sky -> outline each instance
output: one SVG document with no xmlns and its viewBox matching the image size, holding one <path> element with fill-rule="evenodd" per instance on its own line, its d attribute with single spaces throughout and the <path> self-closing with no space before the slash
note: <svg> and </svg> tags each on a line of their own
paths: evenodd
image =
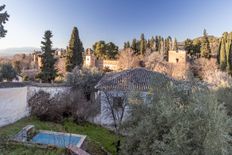
<svg viewBox="0 0 232 155">
<path fill-rule="evenodd" d="M 5 38 L 0 38 L 0 49 L 22 47 L 39 47 L 45 30 L 51 30 L 53 33 L 53 47 L 60 48 L 66 48 L 74 25 L 78 28 L 80 36 L 85 48 L 91 47 L 97 41 L 102 40 L 113 42 L 121 48 L 124 42 L 135 38 L 139 38 L 141 33 L 144 33 L 146 38 L 156 35 L 176 37 L 178 41 L 182 41 L 187 38 L 193 38 L 202 35 L 204 27 L 207 29 L 208 34 L 212 35 L 219 36 L 226 31 L 232 31 L 232 0 L 0 0 L 0 5 L 5 4 L 5 9 L 10 16 L 9 20 L 5 26 L 8 32 Z"/>
</svg>

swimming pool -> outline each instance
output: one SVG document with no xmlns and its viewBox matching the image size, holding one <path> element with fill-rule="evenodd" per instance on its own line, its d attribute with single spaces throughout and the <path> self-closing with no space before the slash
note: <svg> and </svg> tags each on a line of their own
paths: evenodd
<svg viewBox="0 0 232 155">
<path fill-rule="evenodd" d="M 50 145 L 55 146 L 60 148 L 64 148 L 70 145 L 74 146 L 81 147 L 81 146 L 83 142 L 86 137 L 87 136 L 82 135 L 67 133 L 57 132 L 45 131 L 41 131 L 33 137 L 31 141 L 34 143 Z"/>
</svg>

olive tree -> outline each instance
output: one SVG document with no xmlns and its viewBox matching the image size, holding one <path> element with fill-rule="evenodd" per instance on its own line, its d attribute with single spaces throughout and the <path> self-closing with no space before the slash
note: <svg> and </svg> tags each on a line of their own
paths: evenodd
<svg viewBox="0 0 232 155">
<path fill-rule="evenodd" d="M 128 134 L 122 148 L 124 154 L 151 154 L 164 155 L 162 154 L 183 155 L 188 154 L 190 155 L 199 154 L 212 155 L 210 154 L 225 155 L 230 154 L 232 150 L 230 133 L 232 124 L 230 117 L 226 113 L 224 105 L 219 101 L 215 92 L 207 90 L 196 90 L 190 93 L 187 98 L 182 99 L 181 93 L 176 93 L 176 90 L 171 85 L 164 89 L 160 89 L 160 92 L 156 92 L 158 96 L 153 95 L 153 98 L 148 105 L 135 104 L 131 111 L 131 116 L 128 120 L 127 127 L 127 132 Z"/>
</svg>

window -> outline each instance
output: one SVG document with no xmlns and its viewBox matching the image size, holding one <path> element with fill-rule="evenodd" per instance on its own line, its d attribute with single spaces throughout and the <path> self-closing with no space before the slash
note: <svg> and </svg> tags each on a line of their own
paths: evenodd
<svg viewBox="0 0 232 155">
<path fill-rule="evenodd" d="M 123 101 L 122 97 L 113 97 L 113 107 L 114 109 L 118 109 L 123 107 Z"/>
<path fill-rule="evenodd" d="M 177 59 L 176 57 L 176 63 L 180 62 L 179 61 L 178 57 Z"/>
</svg>

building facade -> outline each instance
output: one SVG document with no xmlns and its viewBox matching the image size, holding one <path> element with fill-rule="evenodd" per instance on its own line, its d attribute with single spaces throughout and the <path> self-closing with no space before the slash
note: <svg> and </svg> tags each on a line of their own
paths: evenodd
<svg viewBox="0 0 232 155">
<path fill-rule="evenodd" d="M 95 67 L 101 70 L 108 69 L 114 71 L 118 70 L 119 69 L 118 65 L 118 61 L 116 60 L 105 60 L 99 59 L 94 55 L 93 50 L 92 51 L 89 47 L 86 51 L 85 59 L 84 64 L 84 66 L 88 68 Z"/>
<path fill-rule="evenodd" d="M 185 50 L 181 50 L 175 51 L 176 50 L 172 50 L 168 52 L 168 62 L 171 63 L 186 63 L 187 61 L 187 52 Z"/>
</svg>

